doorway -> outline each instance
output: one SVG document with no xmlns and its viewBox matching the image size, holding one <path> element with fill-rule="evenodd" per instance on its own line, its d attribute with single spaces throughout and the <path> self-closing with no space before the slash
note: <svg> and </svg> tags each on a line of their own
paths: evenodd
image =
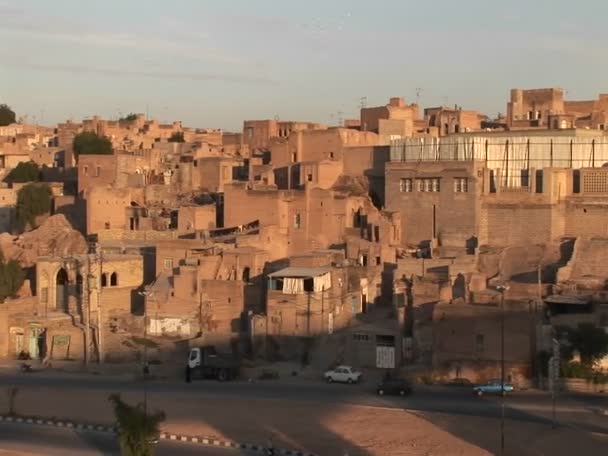
<svg viewBox="0 0 608 456">
<path fill-rule="evenodd" d="M 57 272 L 56 281 L 56 310 L 63 312 L 67 312 L 68 310 L 67 302 L 68 298 L 68 278 L 66 270 L 62 268 Z"/>
</svg>

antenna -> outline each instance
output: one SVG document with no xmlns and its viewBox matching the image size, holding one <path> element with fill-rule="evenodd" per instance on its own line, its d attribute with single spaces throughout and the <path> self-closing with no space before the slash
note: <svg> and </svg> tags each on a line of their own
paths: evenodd
<svg viewBox="0 0 608 456">
<path fill-rule="evenodd" d="M 422 88 L 418 87 L 419 88 L 415 88 L 416 99 L 416 103 L 418 106 L 419 102 L 420 96 L 423 90 Z"/>
<path fill-rule="evenodd" d="M 360 104 L 359 102 L 360 109 L 362 109 L 366 108 L 367 104 L 367 97 L 365 96 L 360 98 Z"/>
</svg>

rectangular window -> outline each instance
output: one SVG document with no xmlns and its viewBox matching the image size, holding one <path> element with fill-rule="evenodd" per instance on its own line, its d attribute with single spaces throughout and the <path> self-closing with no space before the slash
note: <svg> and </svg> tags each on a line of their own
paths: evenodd
<svg viewBox="0 0 608 456">
<path fill-rule="evenodd" d="M 301 226 L 301 218 L 300 214 L 295 214 L 294 217 L 294 228 L 299 229 Z"/>
<path fill-rule="evenodd" d="M 367 334 L 356 333 L 354 334 L 353 335 L 353 339 L 357 341 L 369 341 L 369 335 Z"/>
<path fill-rule="evenodd" d="M 307 181 L 312 182 L 313 180 L 313 176 L 312 174 L 308 174 L 307 177 Z"/>
<path fill-rule="evenodd" d="M 440 192 L 440 178 L 424 178 L 420 179 L 417 179 L 417 192 Z"/>
<path fill-rule="evenodd" d="M 83 166 L 83 174 L 86 176 L 88 176 L 88 166 Z"/>
<path fill-rule="evenodd" d="M 466 178 L 455 178 L 454 181 L 454 192 L 459 193 L 464 193 L 468 192 L 468 179 Z"/>
<path fill-rule="evenodd" d="M 99 177 L 100 176 L 101 168 L 100 166 L 96 166 L 95 175 L 95 177 Z"/>
<path fill-rule="evenodd" d="M 400 181 L 400 192 L 412 192 L 413 190 L 413 183 L 411 178 L 401 178 Z"/>
</svg>

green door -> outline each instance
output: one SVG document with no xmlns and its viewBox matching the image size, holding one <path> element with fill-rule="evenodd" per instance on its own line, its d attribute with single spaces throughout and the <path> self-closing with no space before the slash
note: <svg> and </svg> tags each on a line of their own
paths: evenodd
<svg viewBox="0 0 608 456">
<path fill-rule="evenodd" d="M 29 354 L 32 359 L 37 359 L 39 356 L 39 337 L 43 330 L 42 328 L 37 327 L 33 327 L 30 329 L 29 348 Z"/>
</svg>

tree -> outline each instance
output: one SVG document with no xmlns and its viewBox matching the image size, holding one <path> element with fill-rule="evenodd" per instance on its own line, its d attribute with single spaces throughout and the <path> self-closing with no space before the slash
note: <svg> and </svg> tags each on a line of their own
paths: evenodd
<svg viewBox="0 0 608 456">
<path fill-rule="evenodd" d="M 586 366 L 593 366 L 599 360 L 608 354 L 608 335 L 603 328 L 594 325 L 590 323 L 580 323 L 576 329 L 567 331 L 567 337 L 572 349 L 579 352 L 581 363 Z"/>
<path fill-rule="evenodd" d="M 126 121 L 131 122 L 136 120 L 137 118 L 137 114 L 133 113 L 131 113 L 121 118 L 120 117 L 119 121 Z"/>
<path fill-rule="evenodd" d="M 88 155 L 89 154 L 100 154 L 109 155 L 113 153 L 112 142 L 106 137 L 97 135 L 95 132 L 81 132 L 74 137 L 73 145 L 73 149 L 77 157 L 82 154 Z"/>
<path fill-rule="evenodd" d="M 0 252 L 0 302 L 4 302 L 6 298 L 15 296 L 15 294 L 19 291 L 23 284 L 25 279 L 25 274 L 18 261 L 13 260 L 6 262 L 1 250 Z"/>
<path fill-rule="evenodd" d="M 185 141 L 183 132 L 174 132 L 168 140 L 170 142 L 180 143 L 184 143 Z"/>
<path fill-rule="evenodd" d="M 21 188 L 18 192 L 16 209 L 17 219 L 23 229 L 28 225 L 33 229 L 36 225 L 36 217 L 50 212 L 52 204 L 52 193 L 50 187 L 46 184 L 31 183 Z"/>
<path fill-rule="evenodd" d="M 161 411 L 157 411 L 152 414 L 147 414 L 144 406 L 141 402 L 134 406 L 128 404 L 122 400 L 119 394 L 113 394 L 107 399 L 112 403 L 117 424 L 119 428 L 119 442 L 122 456 L 153 456 L 153 441 L 158 438 L 160 431 L 160 423 L 165 420 L 165 413 Z"/>
<path fill-rule="evenodd" d="M 9 125 L 16 122 L 16 115 L 14 111 L 7 105 L 5 104 L 0 104 L 0 126 L 4 126 Z"/>
<path fill-rule="evenodd" d="M 37 163 L 30 161 L 28 162 L 20 162 L 16 167 L 11 170 L 6 179 L 7 182 L 15 182 L 19 183 L 32 182 L 40 182 L 40 169 Z"/>
</svg>

